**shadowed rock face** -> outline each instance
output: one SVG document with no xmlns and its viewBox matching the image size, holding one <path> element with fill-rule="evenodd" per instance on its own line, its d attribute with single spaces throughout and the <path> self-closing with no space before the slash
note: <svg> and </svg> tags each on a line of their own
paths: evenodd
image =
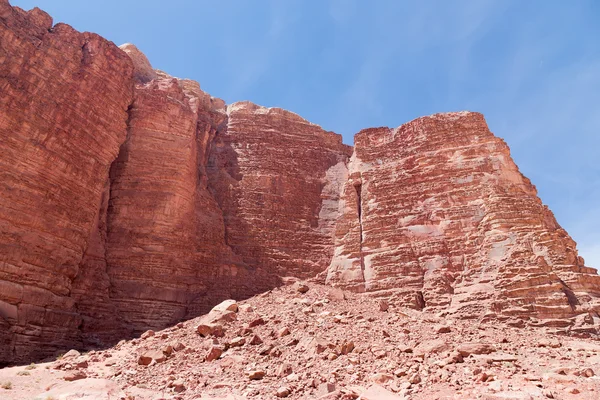
<svg viewBox="0 0 600 400">
<path fill-rule="evenodd" d="M 533 185 L 518 170 L 511 158 L 506 144 L 490 132 L 481 113 L 462 112 L 441 114 L 420 118 L 394 129 L 380 128 L 363 130 L 356 136 L 354 155 L 348 166 L 349 178 L 344 187 L 336 233 L 335 255 L 328 270 L 327 282 L 356 290 L 388 295 L 399 303 L 417 308 L 437 308 L 469 317 L 494 316 L 533 316 L 541 318 L 566 318 L 594 308 L 590 299 L 600 292 L 600 281 L 594 270 L 584 266 L 577 254 L 574 242 L 557 223 L 552 214 L 541 202 Z"/>
<path fill-rule="evenodd" d="M 175 78 L 153 69 L 145 56 L 133 45 L 118 47 L 96 35 L 78 32 L 64 24 L 53 25 L 50 17 L 38 9 L 26 12 L 0 0 L 0 333 L 0 364 L 30 361 L 73 347 L 103 346 L 150 328 L 160 329 L 178 321 L 195 317 L 226 298 L 243 299 L 281 284 L 286 277 L 307 278 L 319 276 L 334 285 L 372 294 L 418 309 L 434 309 L 471 318 L 538 317 L 554 325 L 594 332 L 599 284 L 595 270 L 585 267 L 573 242 L 536 195 L 535 188 L 518 171 L 504 142 L 490 133 L 480 113 L 450 113 L 417 119 L 396 129 L 374 128 L 357 133 L 355 149 L 342 144 L 341 136 L 323 129 L 288 111 L 241 102 L 230 105 L 203 92 L 197 82 Z"/>
</svg>

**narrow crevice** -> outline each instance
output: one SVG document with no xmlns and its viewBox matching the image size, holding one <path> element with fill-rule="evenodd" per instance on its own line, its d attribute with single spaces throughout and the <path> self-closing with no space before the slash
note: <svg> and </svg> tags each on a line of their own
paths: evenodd
<svg viewBox="0 0 600 400">
<path fill-rule="evenodd" d="M 422 291 L 418 291 L 416 295 L 417 295 L 416 304 L 417 302 L 417 308 L 418 306 L 420 310 L 423 310 L 427 305 Z"/>
<path fill-rule="evenodd" d="M 362 183 L 356 183 L 354 186 L 357 196 L 357 208 L 359 231 L 359 252 L 361 272 L 363 277 L 363 282 L 365 282 L 365 275 L 364 277 L 365 267 L 363 251 L 363 231 L 362 208 Z"/>
<path fill-rule="evenodd" d="M 559 279 L 559 281 L 563 287 L 562 290 L 566 297 L 570 307 L 571 307 L 572 311 L 575 311 L 578 305 L 580 305 L 579 301 L 577 297 L 570 287 L 561 279 Z"/>
</svg>

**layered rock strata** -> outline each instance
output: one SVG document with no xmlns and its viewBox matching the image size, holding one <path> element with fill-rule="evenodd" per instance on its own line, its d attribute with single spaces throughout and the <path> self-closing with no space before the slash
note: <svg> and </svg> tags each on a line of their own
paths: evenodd
<svg viewBox="0 0 600 400">
<path fill-rule="evenodd" d="M 46 354 L 56 348 L 68 347 L 78 340 L 82 319 L 72 294 L 73 281 L 79 273 L 79 265 L 86 251 L 100 208 L 110 166 L 117 156 L 119 147 L 126 137 L 127 110 L 132 98 L 132 65 L 128 57 L 114 45 L 95 34 L 78 32 L 64 24 L 52 25 L 52 18 L 37 8 L 28 12 L 12 7 L 2 0 L 0 4 L 0 330 L 0 363 L 37 354 Z"/>
<path fill-rule="evenodd" d="M 198 83 L 154 70 L 145 56 L 131 43 L 120 48 L 94 34 L 77 32 L 65 24 L 52 25 L 52 19 L 38 8 L 27 12 L 0 1 L 0 364 L 29 361 L 72 347 L 102 346 L 150 328 L 157 329 L 201 314 L 223 299 L 248 297 L 282 284 L 287 277 L 306 278 L 325 275 L 330 284 L 378 296 L 419 309 L 432 309 L 472 318 L 537 317 L 554 326 L 578 325 L 580 330 L 594 332 L 600 287 L 598 275 L 578 257 L 574 243 L 537 196 L 534 186 L 518 172 L 505 143 L 491 134 L 480 113 L 452 113 L 420 118 L 396 129 L 372 128 L 356 134 L 354 150 L 342 143 L 341 136 L 324 130 L 289 111 L 242 102 L 229 105 L 203 92 Z"/>
<path fill-rule="evenodd" d="M 332 257 L 333 251 L 333 231 L 338 209 L 340 190 L 345 178 L 346 164 L 352 149 L 342 143 L 341 136 L 324 130 L 293 113 L 281 109 L 261 107 L 248 102 L 239 102 L 227 107 L 227 126 L 216 138 L 209 160 L 209 172 L 211 188 L 223 211 L 227 232 L 226 239 L 228 244 L 248 264 L 279 276 L 311 277 L 322 271 Z"/>
<path fill-rule="evenodd" d="M 336 233 L 335 255 L 328 270 L 327 281 L 332 284 L 359 291 L 376 292 L 415 308 L 437 308 L 469 317 L 494 316 L 532 316 L 540 318 L 567 318 L 582 312 L 594 310 L 594 300 L 600 293 L 600 277 L 577 256 L 575 243 L 558 224 L 549 209 L 540 202 L 534 186 L 518 170 L 505 143 L 490 132 L 482 114 L 462 112 L 441 114 L 420 118 L 394 129 L 384 128 L 365 129 L 356 135 L 354 153 L 349 165 L 349 178 L 344 187 Z"/>
<path fill-rule="evenodd" d="M 122 337 L 198 315 L 226 297 L 244 298 L 278 285 L 285 274 L 311 275 L 328 262 L 333 247 L 332 236 L 339 194 L 336 170 L 343 169 L 351 148 L 342 144 L 340 135 L 327 132 L 289 112 L 246 104 L 230 107 L 200 90 L 196 82 L 174 78 L 152 68 L 146 57 L 131 43 L 120 48 L 94 34 L 82 34 L 63 24 L 52 25 L 51 17 L 37 9 L 27 12 L 0 1 L 2 47 L 1 145 L 0 244 L 2 250 L 0 268 L 0 363 L 28 360 L 54 353 L 58 349 L 107 344 Z M 246 205 L 272 190 L 285 194 L 263 203 L 263 207 L 285 207 L 284 213 Z M 274 158 L 280 144 L 297 155 L 296 163 Z M 277 215 L 278 227 L 271 232 L 263 220 Z M 266 133 L 274 138 L 271 147 L 258 146 Z M 285 177 L 278 186 L 273 184 L 274 167 Z M 286 241 L 288 248 L 271 251 Z M 232 179 L 240 179 L 241 184 L 229 186 Z M 257 224 L 244 233 L 244 224 Z"/>
</svg>

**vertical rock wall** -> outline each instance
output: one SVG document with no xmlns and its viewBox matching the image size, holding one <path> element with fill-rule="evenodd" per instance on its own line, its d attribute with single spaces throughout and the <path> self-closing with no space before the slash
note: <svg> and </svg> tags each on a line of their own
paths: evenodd
<svg viewBox="0 0 600 400">
<path fill-rule="evenodd" d="M 82 320 L 72 296 L 73 282 L 79 274 L 79 267 L 95 225 L 110 167 L 126 134 L 127 109 L 132 97 L 132 65 L 127 56 L 111 43 L 94 34 L 77 32 L 67 25 L 59 24 L 52 26 L 52 19 L 38 8 L 25 12 L 1 0 L 0 5 L 0 337 L 0 362 L 51 353 L 54 349 L 67 347 L 78 338 Z"/>
<path fill-rule="evenodd" d="M 392 297 L 399 303 L 416 308 L 437 308 L 468 317 L 534 316 L 541 318 L 566 318 L 594 308 L 594 299 L 599 293 L 600 281 L 594 270 L 584 266 L 576 251 L 575 243 L 557 223 L 552 214 L 541 202 L 529 180 L 521 174 L 511 158 L 506 144 L 490 132 L 481 114 L 464 112 L 436 115 L 420 118 L 394 129 L 376 128 L 362 131 L 355 137 L 355 152 L 349 166 L 349 179 L 344 187 L 336 233 L 335 255 L 329 268 L 327 279 L 331 284 Z"/>
<path fill-rule="evenodd" d="M 225 298 L 245 298 L 278 285 L 287 277 L 309 278 L 326 271 L 328 283 L 354 290 L 372 293 L 414 308 L 439 310 L 470 318 L 541 318 L 553 326 L 570 326 L 587 311 L 586 323 L 596 323 L 600 283 L 595 270 L 584 266 L 573 241 L 537 197 L 534 186 L 518 172 L 505 143 L 490 132 L 481 114 L 451 113 L 420 118 L 396 129 L 374 128 L 357 133 L 354 152 L 335 135 L 288 111 L 243 102 L 227 105 L 203 92 L 196 82 L 174 78 L 152 68 L 146 57 L 131 44 L 118 47 L 94 34 L 77 32 L 65 24 L 52 25 L 51 17 L 38 9 L 26 12 L 0 0 L 0 364 L 34 360 L 71 347 L 105 346 L 122 337 L 198 315 Z"/>
<path fill-rule="evenodd" d="M 331 259 L 333 248 L 332 238 L 340 187 L 351 148 L 343 144 L 340 135 L 325 131 L 295 114 L 281 109 L 261 107 L 248 102 L 239 102 L 227 107 L 228 120 L 226 128 L 217 135 L 209 161 L 210 187 L 221 207 L 225 218 L 227 243 L 248 264 L 277 277 L 289 275 L 305 278 L 321 272 Z"/>
</svg>

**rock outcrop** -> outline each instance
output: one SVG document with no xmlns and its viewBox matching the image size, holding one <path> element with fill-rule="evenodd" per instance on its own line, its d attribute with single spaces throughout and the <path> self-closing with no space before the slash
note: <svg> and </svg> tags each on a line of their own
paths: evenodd
<svg viewBox="0 0 600 400">
<path fill-rule="evenodd" d="M 279 284 L 283 275 L 312 276 L 328 263 L 333 247 L 332 236 L 339 194 L 337 170 L 343 169 L 352 148 L 341 143 L 341 136 L 327 132 L 287 111 L 259 107 L 248 103 L 229 106 L 203 92 L 197 82 L 175 78 L 156 70 L 134 45 L 126 44 L 120 48 L 96 35 L 77 32 L 65 24 L 52 25 L 52 19 L 39 8 L 26 12 L 0 1 L 2 108 L 0 114 L 2 192 L 0 196 L 0 328 L 0 363 L 21 361 L 52 354 L 62 348 L 106 345 L 115 340 L 151 328 L 157 329 L 200 314 L 227 297 L 244 298 Z M 251 204 L 263 195 L 269 198 L 259 208 Z M 276 218 L 280 223 L 271 227 L 265 218 Z M 259 144 L 268 136 L 273 139 L 268 147 Z M 296 164 L 287 156 L 296 153 Z"/>
<path fill-rule="evenodd" d="M 399 305 L 485 320 L 517 317 L 571 331 L 595 333 L 600 284 L 596 271 L 583 265 L 574 243 L 537 196 L 534 186 L 518 172 L 505 143 L 490 133 L 480 113 L 450 113 L 421 118 L 395 129 L 366 129 L 356 136 L 354 149 L 342 143 L 341 136 L 324 130 L 289 111 L 241 102 L 228 105 L 202 91 L 198 82 L 175 78 L 155 69 L 133 44 L 118 47 L 93 33 L 80 33 L 65 24 L 52 25 L 52 19 L 39 8 L 26 12 L 0 1 L 0 364 L 28 361 L 57 353 L 60 349 L 100 347 L 151 328 L 156 330 L 199 315 L 226 298 L 243 299 L 296 278 L 323 278 L 330 284 L 384 298 L 379 310 Z"/>
<path fill-rule="evenodd" d="M 351 153 L 351 147 L 342 144 L 341 136 L 324 130 L 293 113 L 281 109 L 261 107 L 248 102 L 241 102 L 227 106 L 227 127 L 217 136 L 210 155 L 209 166 L 210 186 L 223 211 L 227 234 L 227 242 L 247 264 L 273 274 L 277 277 L 290 275 L 304 278 L 316 275 L 327 265 L 333 254 L 333 230 L 337 213 L 340 188 L 344 181 L 347 160 Z"/>
<path fill-rule="evenodd" d="M 28 12 L 12 7 L 2 0 L 0 6 L 0 363 L 43 355 L 77 342 L 82 319 L 72 295 L 73 281 L 80 273 L 79 265 L 85 253 L 97 219 L 110 166 L 117 156 L 119 147 L 126 137 L 127 110 L 132 98 L 132 65 L 128 57 L 113 44 L 95 34 L 78 32 L 64 24 L 52 25 L 52 18 L 37 8 Z"/>
<path fill-rule="evenodd" d="M 395 129 L 379 128 L 362 130 L 355 138 L 354 155 L 349 164 L 349 177 L 344 187 L 336 233 L 335 255 L 328 270 L 327 281 L 332 284 L 359 291 L 375 292 L 390 297 L 399 303 L 416 308 L 437 308 L 468 317 L 503 317 L 514 316 L 561 319 L 594 310 L 600 289 L 600 277 L 577 256 L 575 243 L 558 224 L 552 214 L 537 196 L 535 187 L 518 170 L 511 158 L 506 144 L 490 132 L 482 115 L 477 113 L 463 112 L 442 114 L 419 118 Z"/>
</svg>

